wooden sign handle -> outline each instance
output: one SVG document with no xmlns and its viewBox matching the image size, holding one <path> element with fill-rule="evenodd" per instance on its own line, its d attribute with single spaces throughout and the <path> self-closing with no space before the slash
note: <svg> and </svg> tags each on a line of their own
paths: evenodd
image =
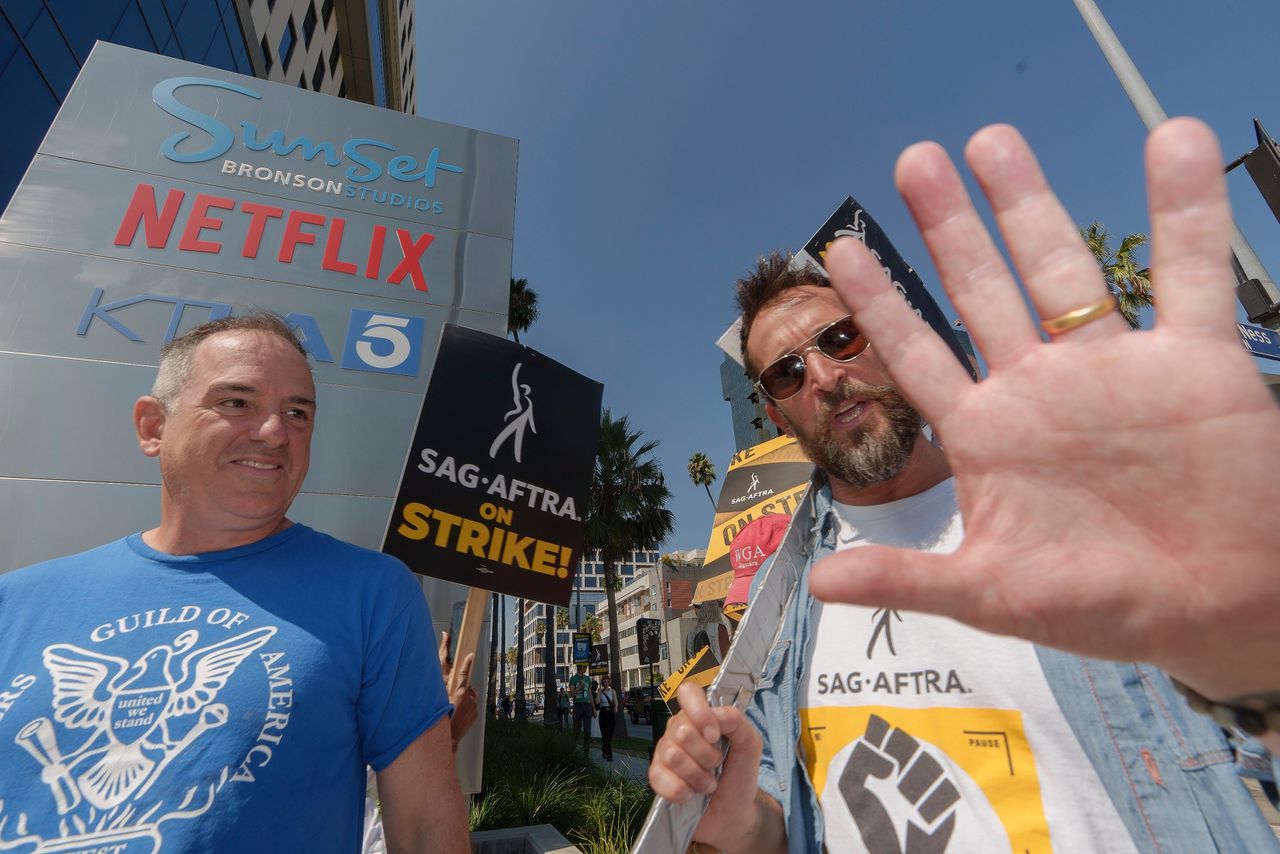
<svg viewBox="0 0 1280 854">
<path fill-rule="evenodd" d="M 461 669 L 457 664 L 465 659 L 467 655 L 477 653 L 490 592 L 486 590 L 470 587 L 464 608 L 463 616 L 455 646 L 454 659 L 455 664 L 451 676 L 452 683 Z M 450 683 L 449 688 L 450 695 L 457 686 Z"/>
</svg>

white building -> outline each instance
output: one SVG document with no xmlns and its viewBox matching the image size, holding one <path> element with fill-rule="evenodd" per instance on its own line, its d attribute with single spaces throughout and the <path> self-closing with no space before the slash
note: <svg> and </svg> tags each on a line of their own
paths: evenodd
<svg viewBox="0 0 1280 854">
<path fill-rule="evenodd" d="M 575 578 L 574 592 L 567 610 L 568 623 L 566 627 L 555 629 L 555 660 L 557 685 L 566 685 L 572 670 L 572 633 L 579 630 L 586 615 L 608 611 L 604 582 L 605 567 L 598 550 L 581 558 Z M 526 600 L 523 665 L 526 697 L 540 699 L 543 690 L 545 637 L 540 637 L 537 631 L 540 624 L 550 627 L 556 627 L 555 607 Z M 627 561 L 616 566 L 623 589 L 643 574 L 647 578 L 658 561 L 657 549 L 634 550 Z M 511 645 L 517 644 L 518 618 L 511 629 Z"/>
<path fill-rule="evenodd" d="M 414 4 L 405 0 L 236 0 L 235 5 L 255 75 L 261 78 L 413 114 L 416 110 L 414 35 Z"/>
<path fill-rule="evenodd" d="M 621 690 L 649 684 L 651 672 L 657 682 L 669 675 L 685 661 L 685 637 L 696 625 L 695 613 L 689 608 L 694 586 L 701 577 L 701 561 L 706 552 L 695 551 L 671 554 L 647 566 L 616 593 L 619 629 Z M 640 663 L 636 623 L 640 618 L 655 618 L 663 621 L 659 653 L 660 661 L 651 667 Z M 602 642 L 607 642 L 611 632 L 607 612 L 607 602 L 603 598 L 595 609 L 602 626 Z"/>
</svg>

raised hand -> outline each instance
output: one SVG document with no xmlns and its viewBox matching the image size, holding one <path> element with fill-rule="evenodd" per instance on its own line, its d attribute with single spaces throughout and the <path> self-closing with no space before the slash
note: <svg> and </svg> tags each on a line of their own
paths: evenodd
<svg viewBox="0 0 1280 854">
<path fill-rule="evenodd" d="M 463 737 L 478 718 L 478 695 L 476 690 L 471 684 L 471 675 L 475 657 L 474 653 L 468 654 L 454 671 L 454 663 L 449 658 L 450 633 L 446 630 L 442 635 L 438 651 L 440 665 L 450 703 L 455 707 L 450 723 L 451 736 L 455 752 Z"/>
<path fill-rule="evenodd" d="M 1238 340 L 1228 245 L 1230 217 L 1218 146 L 1210 130 L 1192 119 L 1164 123 L 1150 136 L 1146 151 L 1157 323 L 1152 331 L 1131 332 L 1114 311 L 1051 336 L 1046 343 L 947 155 L 935 144 L 923 143 L 903 152 L 895 177 L 935 261 L 944 286 L 987 360 L 991 375 L 976 386 L 938 338 L 913 315 L 857 240 L 840 240 L 826 258 L 832 281 L 905 394 L 938 432 L 953 472 L 967 535 L 957 553 L 937 555 L 878 547 L 840 552 L 814 567 L 810 588 L 819 598 L 947 615 L 988 631 L 1015 635 L 1091 656 L 1152 661 L 1210 697 L 1224 697 L 1280 687 L 1280 481 L 1269 469 L 1280 460 L 1280 412 Z M 965 150 L 1037 314 L 1046 321 L 1094 304 L 1107 295 L 1097 264 L 1050 189 L 1024 140 L 1012 128 L 997 125 L 977 133 Z"/>
</svg>

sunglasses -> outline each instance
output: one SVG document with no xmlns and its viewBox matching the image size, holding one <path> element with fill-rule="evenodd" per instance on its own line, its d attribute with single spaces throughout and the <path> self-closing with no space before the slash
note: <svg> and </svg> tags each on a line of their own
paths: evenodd
<svg viewBox="0 0 1280 854">
<path fill-rule="evenodd" d="M 758 390 L 775 402 L 785 401 L 799 393 L 803 387 L 806 374 L 805 356 L 812 350 L 817 350 L 828 359 L 839 362 L 852 362 L 869 347 L 869 341 L 856 327 L 851 316 L 846 316 L 831 323 L 809 338 L 796 350 L 779 358 L 764 369 L 755 384 Z"/>
</svg>

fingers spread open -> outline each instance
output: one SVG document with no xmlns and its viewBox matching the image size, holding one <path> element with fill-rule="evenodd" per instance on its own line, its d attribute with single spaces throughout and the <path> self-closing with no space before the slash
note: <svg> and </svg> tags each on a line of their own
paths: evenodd
<svg viewBox="0 0 1280 854">
<path fill-rule="evenodd" d="M 951 407 L 957 395 L 973 385 L 971 379 L 941 339 L 912 310 L 884 274 L 880 265 L 862 244 L 854 238 L 841 238 L 834 243 L 826 259 L 833 286 L 854 316 L 858 327 L 867 335 L 895 382 L 927 420 L 934 422 Z"/>
<path fill-rule="evenodd" d="M 1213 133 L 1199 121 L 1181 117 L 1162 124 L 1149 137 L 1146 149 L 1149 200 L 1152 230 L 1152 271 L 1159 324 L 1183 329 L 1200 328 L 1234 336 L 1233 279 L 1230 267 L 1229 241 L 1232 227 L 1219 147 Z"/>
<path fill-rule="evenodd" d="M 987 361 L 995 369 L 1041 342 L 1014 280 L 971 201 L 958 172 L 943 149 L 935 143 L 920 143 L 905 150 L 897 162 L 895 181 L 920 230 L 948 294 Z"/>
<path fill-rule="evenodd" d="M 1107 295 L 1098 262 L 1084 243 L 1075 224 L 1049 186 L 1029 146 L 1013 127 L 998 124 L 977 132 L 966 147 L 967 160 L 990 203 L 1009 252 L 1041 319 L 1050 319 L 1092 305 Z M 1118 333 L 1127 327 L 1115 312 L 1065 334 L 1082 341 Z"/>
</svg>

